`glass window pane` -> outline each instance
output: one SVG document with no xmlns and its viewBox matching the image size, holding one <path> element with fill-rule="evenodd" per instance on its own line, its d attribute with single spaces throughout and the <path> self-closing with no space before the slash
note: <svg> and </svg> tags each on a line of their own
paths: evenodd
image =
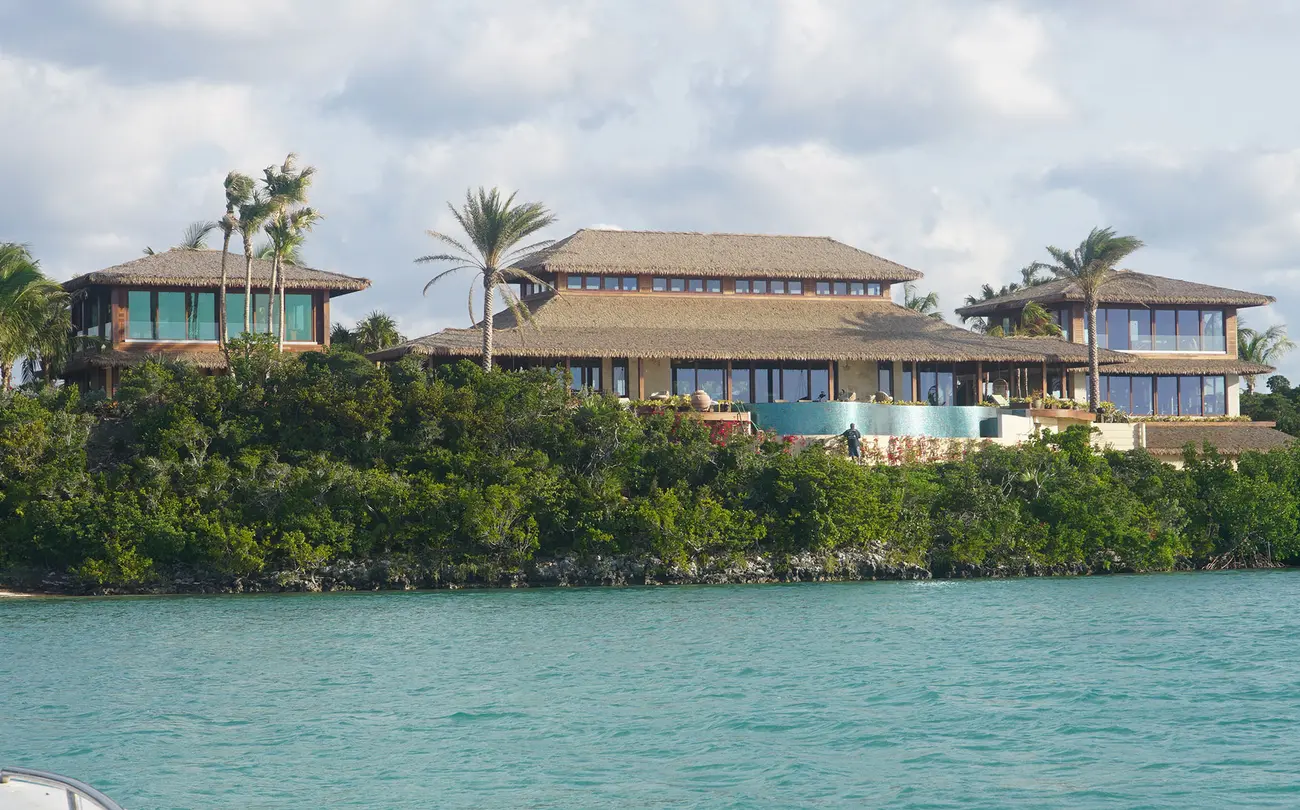
<svg viewBox="0 0 1300 810">
<path fill-rule="evenodd" d="M 1201 311 L 1202 339 L 1202 351 L 1211 352 L 1226 352 L 1226 340 L 1225 336 L 1223 312 L 1216 310 Z"/>
<path fill-rule="evenodd" d="M 752 286 L 754 294 L 767 294 L 767 280 L 754 280 Z"/>
<path fill-rule="evenodd" d="M 582 285 L 582 276 L 569 274 L 566 279 L 566 288 L 572 290 L 581 289 Z"/>
<path fill-rule="evenodd" d="M 914 381 L 912 368 L 912 364 L 904 364 L 904 370 L 902 374 L 902 388 L 895 397 L 904 401 L 913 401 L 917 395 L 914 389 Z"/>
<path fill-rule="evenodd" d="M 1180 401 L 1180 415 L 1201 415 L 1201 401 L 1202 387 L 1201 378 L 1197 376 L 1184 376 L 1179 379 Z"/>
<path fill-rule="evenodd" d="M 285 299 L 286 341 L 295 342 L 309 342 L 313 341 L 312 316 L 312 294 L 286 294 Z"/>
<path fill-rule="evenodd" d="M 1144 376 L 1131 377 L 1131 404 L 1130 413 L 1144 416 L 1151 415 L 1153 410 L 1153 391 L 1154 381 L 1152 377 Z"/>
<path fill-rule="evenodd" d="M 1154 314 L 1155 326 L 1154 347 L 1156 351 L 1173 351 L 1177 349 L 1177 342 L 1174 310 L 1156 310 Z"/>
<path fill-rule="evenodd" d="M 1107 328 L 1105 333 L 1107 337 L 1107 348 L 1114 350 L 1125 350 L 1130 348 L 1129 341 L 1129 330 L 1127 310 L 1117 309 L 1107 309 Z"/>
<path fill-rule="evenodd" d="M 750 282 L 747 280 L 737 280 L 735 283 L 735 292 L 741 294 L 748 294 L 750 291 Z"/>
<path fill-rule="evenodd" d="M 787 284 L 787 292 L 791 295 L 803 295 L 803 286 L 801 281 L 789 281 Z"/>
<path fill-rule="evenodd" d="M 745 402 L 751 402 L 750 379 L 750 369 L 747 367 L 742 368 L 733 366 L 731 384 L 731 399 L 736 401 Z"/>
<path fill-rule="evenodd" d="M 602 364 L 597 360 L 592 364 L 587 366 L 586 371 L 587 387 L 594 391 L 599 391 L 603 390 L 602 377 Z"/>
<path fill-rule="evenodd" d="M 1107 399 L 1115 405 L 1117 410 L 1123 413 L 1129 413 L 1131 405 L 1130 390 L 1130 378 L 1122 376 L 1107 375 L 1102 379 L 1109 378 Z"/>
<path fill-rule="evenodd" d="M 1104 308 L 1098 308 L 1096 315 L 1097 343 L 1099 348 L 1109 348 L 1108 343 L 1107 316 L 1107 310 Z M 1085 314 L 1085 341 L 1087 338 L 1087 319 Z"/>
<path fill-rule="evenodd" d="M 1099 402 L 1105 402 L 1110 401 L 1109 386 L 1110 376 L 1103 374 L 1099 376 Z"/>
<path fill-rule="evenodd" d="M 882 289 L 880 283 L 869 283 L 867 286 L 867 295 L 872 296 L 880 296 L 882 293 Z"/>
<path fill-rule="evenodd" d="M 786 290 L 786 282 L 779 280 L 770 281 L 770 292 L 773 294 L 785 294 Z"/>
<path fill-rule="evenodd" d="M 855 296 L 862 296 L 866 294 L 866 288 L 864 283 L 860 282 L 852 282 L 849 286 L 849 294 Z"/>
<path fill-rule="evenodd" d="M 824 281 L 818 281 L 815 285 L 815 291 L 817 295 L 829 295 L 831 292 L 831 287 L 830 282 Z"/>
<path fill-rule="evenodd" d="M 655 277 L 652 281 L 652 291 L 659 292 L 665 292 L 668 288 L 668 283 L 666 278 L 660 277 Z"/>
<path fill-rule="evenodd" d="M 938 386 L 937 372 L 922 369 L 919 371 L 918 382 L 919 393 L 922 401 L 928 402 L 932 405 L 938 405 L 941 397 Z"/>
<path fill-rule="evenodd" d="M 128 320 L 127 339 L 147 340 L 153 339 L 152 292 L 131 290 L 128 294 Z"/>
<path fill-rule="evenodd" d="M 253 318 L 254 324 L 254 333 L 266 333 L 273 330 L 268 322 L 270 315 L 270 305 L 268 293 L 255 293 Z M 276 312 L 274 326 L 278 328 L 278 312 Z"/>
<path fill-rule="evenodd" d="M 686 280 L 682 278 L 672 278 L 670 286 L 670 291 L 675 292 L 682 292 L 686 290 Z"/>
<path fill-rule="evenodd" d="M 632 276 L 628 276 L 622 278 L 622 289 L 625 291 L 637 291 L 639 286 L 638 283 L 638 277 Z"/>
<path fill-rule="evenodd" d="M 1178 351 L 1197 351 L 1200 347 L 1200 314 L 1198 310 L 1177 310 L 1178 326 Z"/>
<path fill-rule="evenodd" d="M 673 392 L 676 395 L 688 395 L 696 391 L 695 369 L 693 365 L 685 366 L 679 366 L 674 364 L 672 368 Z"/>
<path fill-rule="evenodd" d="M 584 287 L 587 290 L 598 290 L 600 286 L 600 276 L 586 276 Z"/>
<path fill-rule="evenodd" d="M 1225 377 L 1221 376 L 1208 376 L 1203 378 L 1204 416 L 1226 415 Z"/>
<path fill-rule="evenodd" d="M 704 390 L 714 400 L 724 399 L 726 372 L 724 367 L 700 367 L 697 371 L 696 385 L 698 390 Z"/>
<path fill-rule="evenodd" d="M 938 374 L 938 381 L 940 398 L 939 405 L 952 405 L 956 404 L 955 398 L 954 375 L 952 371 L 940 371 Z"/>
<path fill-rule="evenodd" d="M 186 339 L 186 292 L 158 292 L 157 296 L 158 308 L 157 339 L 178 341 Z"/>
<path fill-rule="evenodd" d="M 754 372 L 754 386 L 752 394 L 752 401 L 756 403 L 764 403 L 769 402 L 773 399 L 771 383 L 773 370 L 768 367 L 757 367 Z"/>
<path fill-rule="evenodd" d="M 616 360 L 612 366 L 612 385 L 613 393 L 620 397 L 627 397 L 629 389 L 628 382 L 628 373 L 629 375 L 628 362 L 625 360 Z"/>
<path fill-rule="evenodd" d="M 706 291 L 710 293 L 718 293 L 722 292 L 721 279 L 708 279 L 706 283 Z"/>
<path fill-rule="evenodd" d="M 620 281 L 618 277 L 611 276 L 603 277 L 603 289 L 609 291 L 617 291 L 620 286 Z"/>
<path fill-rule="evenodd" d="M 892 363 L 886 362 L 880 362 L 878 365 L 878 374 L 877 391 L 893 396 L 893 388 Z"/>
<path fill-rule="evenodd" d="M 215 341 L 217 332 L 216 315 L 216 293 L 188 293 L 187 298 L 187 340 L 194 340 Z"/>
<path fill-rule="evenodd" d="M 782 384 L 782 398 L 787 401 L 798 401 L 808 397 L 808 370 L 804 368 L 783 368 L 781 372 Z"/>
<path fill-rule="evenodd" d="M 704 280 L 694 278 L 689 280 L 689 290 L 692 292 L 704 292 Z"/>
<path fill-rule="evenodd" d="M 829 369 L 826 367 L 814 367 L 810 369 L 810 381 L 809 394 L 814 401 L 821 401 L 830 399 Z"/>
<path fill-rule="evenodd" d="M 848 287 L 847 282 L 838 281 L 833 283 L 833 294 L 837 296 L 844 296 L 848 294 Z"/>
<path fill-rule="evenodd" d="M 1153 348 L 1151 330 L 1151 312 L 1146 309 L 1130 309 L 1128 317 L 1129 323 L 1129 344 L 1131 349 L 1137 351 L 1149 351 Z"/>
<path fill-rule="evenodd" d="M 1169 416 L 1178 415 L 1178 390 L 1177 377 L 1159 377 L 1156 381 L 1156 410 L 1158 415 Z"/>
</svg>

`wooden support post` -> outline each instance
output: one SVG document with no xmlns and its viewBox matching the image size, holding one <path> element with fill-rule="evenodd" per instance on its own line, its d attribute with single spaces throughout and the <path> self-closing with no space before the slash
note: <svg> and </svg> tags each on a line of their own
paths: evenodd
<svg viewBox="0 0 1300 810">
<path fill-rule="evenodd" d="M 919 401 L 919 381 L 918 364 L 914 360 L 912 363 L 912 382 L 911 401 Z"/>
<path fill-rule="evenodd" d="M 724 394 L 723 398 L 728 401 L 732 400 L 733 396 L 732 385 L 732 362 L 729 358 L 725 363 Z"/>
<path fill-rule="evenodd" d="M 643 363 L 643 359 L 639 357 L 637 359 L 637 398 L 640 400 L 645 400 L 645 384 Z"/>
<path fill-rule="evenodd" d="M 1047 379 L 1048 371 L 1047 361 L 1045 359 L 1042 363 L 1042 372 L 1041 391 L 1044 398 L 1048 397 L 1048 383 Z"/>
<path fill-rule="evenodd" d="M 983 376 L 983 365 L 982 360 L 976 360 L 976 391 L 975 404 L 978 405 L 983 402 L 984 387 Z"/>
<path fill-rule="evenodd" d="M 828 399 L 832 401 L 836 399 L 837 382 L 836 375 L 836 365 L 834 361 L 828 361 L 828 385 L 829 389 L 827 393 Z"/>
</svg>

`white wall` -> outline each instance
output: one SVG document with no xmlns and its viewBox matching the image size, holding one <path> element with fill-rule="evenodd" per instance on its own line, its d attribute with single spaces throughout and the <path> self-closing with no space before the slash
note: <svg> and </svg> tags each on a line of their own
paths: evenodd
<svg viewBox="0 0 1300 810">
<path fill-rule="evenodd" d="M 1240 416 L 1240 394 L 1243 386 L 1240 376 L 1228 374 L 1225 380 L 1227 388 L 1226 392 L 1227 396 L 1226 411 L 1229 416 Z M 1263 381 L 1257 379 L 1257 384 Z"/>
</svg>

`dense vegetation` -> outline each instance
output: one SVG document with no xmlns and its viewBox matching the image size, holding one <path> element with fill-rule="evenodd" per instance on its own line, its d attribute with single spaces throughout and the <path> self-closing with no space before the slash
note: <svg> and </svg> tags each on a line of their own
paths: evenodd
<svg viewBox="0 0 1300 810">
<path fill-rule="evenodd" d="M 236 578 L 357 559 L 399 558 L 479 573 L 525 568 L 534 556 L 628 554 L 675 563 L 764 552 L 774 556 L 858 549 L 929 567 L 939 574 L 965 570 L 1148 570 L 1300 558 L 1300 451 L 1245 456 L 1237 469 L 1210 452 L 1177 471 L 1141 451 L 1095 456 L 1082 430 L 1014 450 L 989 446 L 951 463 L 869 467 L 815 449 L 792 455 L 783 442 L 743 437 L 715 441 L 700 424 L 668 415 L 639 419 L 605 396 L 573 396 L 556 376 L 543 371 L 485 373 L 469 362 L 428 372 L 409 362 L 380 369 L 347 351 L 282 359 L 263 344 L 234 352 L 235 377 L 207 377 L 186 366 L 149 362 L 126 374 L 116 401 L 66 388 L 0 393 L 0 572 L 67 571 L 90 587 L 128 588 L 169 581 L 181 569 Z"/>
<path fill-rule="evenodd" d="M 1242 414 L 1259 421 L 1274 421 L 1278 429 L 1294 436 L 1300 436 L 1300 388 L 1293 388 L 1288 379 L 1281 375 L 1273 375 L 1266 380 L 1269 393 L 1243 393 L 1241 397 L 1241 410 Z"/>
</svg>

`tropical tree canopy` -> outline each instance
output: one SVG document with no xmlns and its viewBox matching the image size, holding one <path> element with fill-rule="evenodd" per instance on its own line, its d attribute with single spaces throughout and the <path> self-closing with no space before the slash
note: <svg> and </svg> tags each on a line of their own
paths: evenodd
<svg viewBox="0 0 1300 810">
<path fill-rule="evenodd" d="M 498 189 L 486 190 L 481 186 L 476 192 L 468 189 L 464 205 L 459 210 L 448 202 L 448 208 L 468 238 L 469 246 L 446 234 L 431 230 L 427 231 L 429 236 L 451 248 L 452 252 L 426 255 L 416 259 L 416 263 L 453 262 L 456 266 L 438 273 L 424 287 L 424 295 L 439 282 L 462 270 L 474 270 L 483 289 L 483 315 L 481 323 L 483 337 L 482 366 L 486 371 L 492 367 L 494 296 L 497 289 L 501 290 L 507 305 L 523 323 L 532 323 L 531 313 L 511 287 L 510 281 L 530 281 L 541 285 L 545 282 L 528 272 L 512 266 L 550 244 L 553 240 L 543 240 L 520 245 L 534 234 L 555 222 L 555 216 L 540 202 L 514 203 L 516 192 L 503 199 Z M 473 306 L 474 281 L 470 282 L 468 302 L 471 324 L 475 321 Z"/>
<path fill-rule="evenodd" d="M 1238 327 L 1238 354 L 1240 359 L 1248 362 L 1273 366 L 1286 354 L 1295 348 L 1295 343 L 1288 338 L 1286 325 L 1278 324 L 1269 327 L 1261 332 L 1243 325 Z M 1251 374 L 1246 376 L 1248 391 L 1253 392 L 1255 388 L 1257 375 Z"/>
<path fill-rule="evenodd" d="M 942 314 L 939 310 L 939 298 L 937 292 L 932 291 L 922 297 L 912 282 L 905 282 L 904 287 L 904 298 L 903 307 L 935 319 L 942 319 Z"/>
<path fill-rule="evenodd" d="M 0 243 L 0 388 L 12 388 L 14 367 L 20 358 L 25 358 L 32 369 L 40 359 L 47 372 L 52 364 L 66 357 L 71 325 L 67 306 L 68 296 L 58 283 L 46 277 L 26 246 L 14 243 Z"/>
<path fill-rule="evenodd" d="M 190 223 L 186 228 L 180 242 L 172 247 L 172 249 L 187 250 L 206 250 L 208 246 L 207 240 L 213 231 L 221 229 L 223 224 L 215 221 L 199 220 Z M 143 255 L 155 255 L 156 251 L 152 247 L 146 246 L 143 251 Z"/>
<path fill-rule="evenodd" d="M 1055 277 L 1072 281 L 1083 296 L 1086 313 L 1089 365 L 1089 407 L 1095 411 L 1099 407 L 1100 389 L 1096 315 L 1101 290 L 1117 277 L 1116 265 L 1145 244 L 1135 236 L 1118 236 L 1113 228 L 1093 228 L 1087 237 L 1073 251 L 1051 246 L 1045 248 L 1056 263 L 1036 263 L 1029 266 L 1052 272 Z"/>
<path fill-rule="evenodd" d="M 349 345 L 361 353 L 368 353 L 391 347 L 403 342 L 405 338 L 400 334 L 395 319 L 383 312 L 377 310 L 371 312 L 359 321 L 349 332 Z"/>
</svg>

